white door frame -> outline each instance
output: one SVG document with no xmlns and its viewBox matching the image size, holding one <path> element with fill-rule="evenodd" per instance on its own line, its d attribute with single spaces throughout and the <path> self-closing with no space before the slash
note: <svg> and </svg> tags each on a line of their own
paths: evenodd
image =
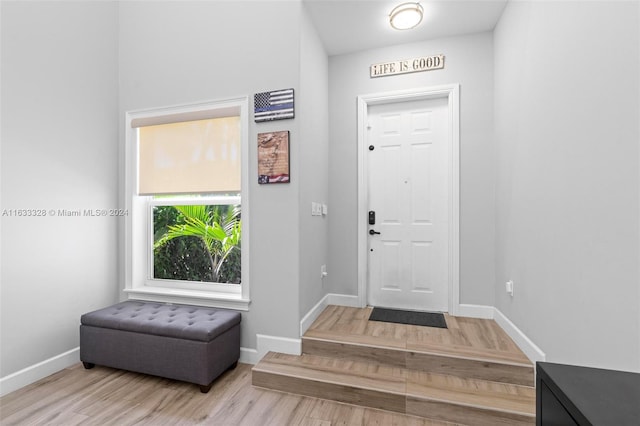
<svg viewBox="0 0 640 426">
<path fill-rule="evenodd" d="M 448 98 L 449 131 L 447 137 L 449 163 L 448 167 L 449 179 L 448 197 L 449 201 L 448 211 L 449 223 L 448 236 L 449 240 L 448 291 L 448 312 L 453 315 L 457 315 L 459 310 L 459 157 L 459 84 L 444 85 L 357 96 L 358 118 L 358 218 L 357 222 L 358 254 L 358 297 L 359 307 L 367 306 L 368 242 L 367 226 L 368 192 L 368 177 L 367 162 L 365 156 L 368 152 L 367 139 L 367 130 L 369 119 L 368 106 L 408 101 L 439 98 Z"/>
</svg>

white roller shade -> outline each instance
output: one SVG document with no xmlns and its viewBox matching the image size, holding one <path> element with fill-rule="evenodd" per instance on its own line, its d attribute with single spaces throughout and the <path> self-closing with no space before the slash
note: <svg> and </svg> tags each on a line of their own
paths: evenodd
<svg viewBox="0 0 640 426">
<path fill-rule="evenodd" d="M 240 115 L 240 109 L 236 106 L 229 106 L 225 107 L 218 107 L 214 109 L 209 108 L 200 110 L 195 110 L 184 112 L 174 112 L 166 114 L 134 118 L 131 122 L 131 127 L 135 128 L 165 124 L 202 120 L 216 118 L 235 117 Z"/>
<path fill-rule="evenodd" d="M 241 167 L 240 118 L 236 116 L 139 127 L 139 195 L 164 194 L 182 194 L 228 192 L 241 192 Z"/>
</svg>

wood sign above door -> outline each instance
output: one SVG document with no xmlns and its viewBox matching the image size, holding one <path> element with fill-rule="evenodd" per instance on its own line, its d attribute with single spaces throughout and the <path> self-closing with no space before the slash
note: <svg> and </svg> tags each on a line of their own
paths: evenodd
<svg viewBox="0 0 640 426">
<path fill-rule="evenodd" d="M 370 66 L 370 78 L 402 74 L 442 69 L 444 68 L 444 55 L 440 54 L 426 57 L 419 57 L 403 60 L 374 64 Z"/>
</svg>

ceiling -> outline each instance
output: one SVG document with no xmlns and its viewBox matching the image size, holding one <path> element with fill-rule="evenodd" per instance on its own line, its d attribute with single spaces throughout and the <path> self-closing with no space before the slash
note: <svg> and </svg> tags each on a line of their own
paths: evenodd
<svg viewBox="0 0 640 426">
<path fill-rule="evenodd" d="M 400 31 L 392 29 L 388 22 L 388 15 L 395 6 L 408 0 L 303 0 L 329 56 L 337 55 L 386 46 L 493 30 L 508 0 L 419 0 L 424 9 L 424 19 L 419 26 L 411 30 Z"/>
</svg>

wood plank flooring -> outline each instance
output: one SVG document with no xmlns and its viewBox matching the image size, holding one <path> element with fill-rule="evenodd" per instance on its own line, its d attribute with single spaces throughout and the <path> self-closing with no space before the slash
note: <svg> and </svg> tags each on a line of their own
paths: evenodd
<svg viewBox="0 0 640 426">
<path fill-rule="evenodd" d="M 291 394 L 252 386 L 251 366 L 242 364 L 220 377 L 208 394 L 202 394 L 196 385 L 98 366 L 89 371 L 78 364 L 10 394 L 0 398 L 0 424 L 5 425 L 246 425 L 375 425 L 440 426 L 455 424 L 531 424 L 533 389 L 521 386 L 520 381 L 530 382 L 534 367 L 494 321 L 445 316 L 449 329 L 411 326 L 368 321 L 369 309 L 328 306 L 303 337 L 303 357 L 295 358 L 280 354 L 270 356 L 271 366 L 283 371 L 280 378 L 269 372 L 257 370 L 253 378 L 260 385 L 276 385 L 281 382 L 283 391 L 295 392 L 288 380 L 298 377 L 302 390 L 307 389 L 309 395 Z M 531 377 L 504 371 L 489 381 L 473 378 L 481 372 L 494 369 L 496 363 L 517 368 L 525 367 L 531 370 Z M 329 399 L 335 396 L 336 389 L 343 389 L 349 404 L 307 396 L 320 394 Z M 493 398 L 491 406 L 504 411 L 497 417 L 483 404 Z M 301 381 L 297 370 L 303 367 L 310 380 Z M 345 378 L 351 379 L 366 386 L 356 390 Z M 471 365 L 457 363 L 458 359 L 477 362 Z M 337 368 L 351 373 L 337 375 Z M 385 406 L 389 412 L 371 408 Z"/>
<path fill-rule="evenodd" d="M 388 323 L 368 320 L 372 308 L 355 308 L 330 305 L 321 314 L 304 335 L 310 338 L 329 339 L 384 348 L 395 348 L 456 355 L 463 353 L 467 357 L 483 359 L 488 356 L 499 357 L 505 361 L 521 364 L 531 365 L 530 361 L 495 321 L 483 319 L 455 317 L 444 313 L 448 328 L 427 327 Z"/>
<path fill-rule="evenodd" d="M 534 367 L 526 356 L 493 320 L 457 317 L 445 314 L 448 329 L 368 321 L 372 308 L 354 308 L 339 306 L 328 306 L 303 336 L 302 353 L 391 364 L 400 367 L 451 375 L 531 386 L 534 386 Z"/>
<path fill-rule="evenodd" d="M 349 425 L 445 426 L 449 423 L 325 400 L 256 388 L 251 385 L 251 365 L 239 364 L 237 368 L 224 374 L 216 381 L 208 394 L 202 394 L 196 385 L 98 366 L 88 371 L 78 364 L 0 398 L 0 425 L 59 425 L 63 426 L 82 425 L 230 425 L 285 425 L 318 426 Z"/>
<path fill-rule="evenodd" d="M 498 426 L 530 425 L 535 423 L 535 394 L 533 365 L 499 326 L 491 320 L 445 316 L 448 329 L 379 322 L 368 320 L 372 308 L 354 308 L 329 305 L 314 322 L 302 338 L 302 356 L 268 353 L 253 369 L 253 382 L 254 386 L 382 409 L 404 414 L 420 416 L 436 421 L 445 421 L 474 426 Z"/>
<path fill-rule="evenodd" d="M 529 425 L 533 423 L 535 412 L 535 391 L 533 387 L 453 376 L 396 367 L 392 365 L 305 354 L 298 356 L 270 352 L 253 369 L 253 385 L 257 386 L 370 407 L 380 408 L 395 412 L 417 415 L 431 418 L 435 415 L 440 420 L 452 420 L 469 425 Z"/>
</svg>

